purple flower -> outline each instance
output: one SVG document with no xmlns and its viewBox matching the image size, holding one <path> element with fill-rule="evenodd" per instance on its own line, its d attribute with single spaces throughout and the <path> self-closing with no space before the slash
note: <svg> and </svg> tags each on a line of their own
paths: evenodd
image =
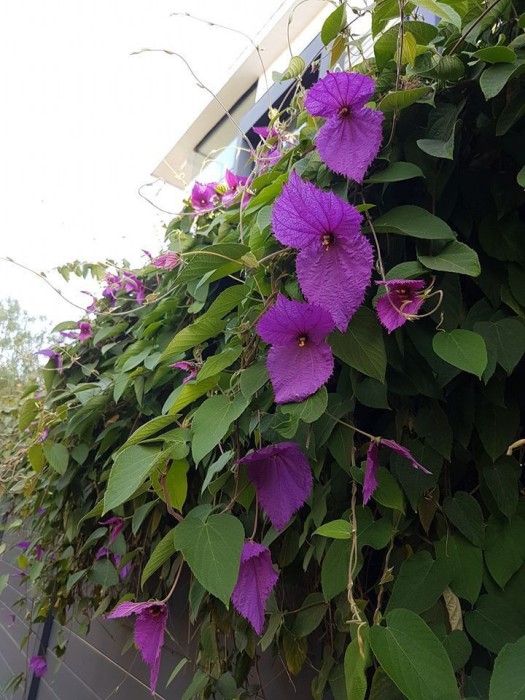
<svg viewBox="0 0 525 700">
<path fill-rule="evenodd" d="M 29 662 L 29 668 L 33 671 L 35 676 L 39 678 L 43 676 L 47 671 L 47 664 L 46 659 L 42 656 L 33 656 Z"/>
<path fill-rule="evenodd" d="M 273 127 L 271 128 L 263 126 L 264 127 L 253 127 L 252 130 L 255 134 L 259 135 L 261 138 L 265 140 L 279 136 L 279 132 Z"/>
<path fill-rule="evenodd" d="M 95 561 L 96 561 L 102 558 L 108 557 L 112 554 L 111 553 L 109 549 L 105 547 L 100 547 L 97 551 L 95 555 Z"/>
<path fill-rule="evenodd" d="M 169 251 L 163 254 L 162 254 L 153 260 L 152 263 L 153 267 L 162 268 L 167 270 L 171 270 L 179 265 L 181 260 L 180 256 L 173 252 Z"/>
<path fill-rule="evenodd" d="M 92 328 L 91 324 L 87 321 L 79 321 L 77 324 L 79 330 L 78 341 L 83 342 L 88 339 L 92 336 Z"/>
<path fill-rule="evenodd" d="M 183 380 L 183 384 L 188 382 L 196 377 L 198 372 L 198 368 L 195 362 L 188 361 L 181 361 L 169 365 L 169 367 L 178 369 L 185 372 L 188 372 L 188 374 Z"/>
<path fill-rule="evenodd" d="M 242 549 L 238 580 L 232 593 L 231 599 L 234 607 L 241 616 L 248 620 L 257 634 L 261 635 L 264 625 L 265 605 L 278 579 L 278 574 L 273 567 L 269 550 L 262 545 L 251 541 L 246 541 Z"/>
<path fill-rule="evenodd" d="M 125 271 L 121 280 L 124 290 L 129 293 L 133 293 L 135 297 L 138 304 L 142 304 L 144 300 L 145 296 L 145 289 L 143 284 L 135 275 L 130 272 Z"/>
<path fill-rule="evenodd" d="M 123 519 L 115 516 L 108 519 L 104 521 L 101 521 L 100 525 L 105 525 L 110 527 L 109 534 L 109 545 L 113 544 L 117 539 L 125 524 Z"/>
<path fill-rule="evenodd" d="M 121 581 L 125 580 L 125 579 L 131 570 L 131 563 L 125 564 L 119 571 L 119 567 L 122 557 L 118 554 L 113 554 L 113 560 L 114 564 L 118 571 L 119 577 Z"/>
<path fill-rule="evenodd" d="M 280 531 L 286 526 L 295 512 L 304 504 L 312 489 L 312 474 L 308 460 L 296 442 L 283 442 L 254 451 L 245 457 L 239 460 L 239 464 L 247 464 L 247 473 L 249 480 L 253 483 L 258 498 L 262 508 L 275 528 Z"/>
<path fill-rule="evenodd" d="M 57 372 L 62 372 L 63 360 L 62 355 L 50 348 L 40 350 L 35 354 L 39 354 L 44 356 L 55 362 Z"/>
<path fill-rule="evenodd" d="M 248 178 L 243 176 L 238 176 L 227 168 L 225 175 L 225 185 L 219 186 L 219 191 L 222 192 L 221 197 L 221 202 L 225 207 L 229 207 L 238 196 L 243 188 L 246 184 Z M 251 196 L 250 194 L 245 193 L 242 203 L 245 205 Z"/>
<path fill-rule="evenodd" d="M 49 434 L 50 430 L 46 427 L 40 434 L 38 438 L 37 437 L 37 442 L 38 444 L 42 444 L 47 438 Z"/>
<path fill-rule="evenodd" d="M 213 209 L 218 202 L 218 197 L 216 191 L 217 183 L 213 182 L 207 184 L 203 184 L 196 182 L 193 186 L 190 197 L 190 203 L 194 210 L 199 213 L 204 213 Z"/>
<path fill-rule="evenodd" d="M 111 305 L 113 305 L 115 301 L 117 295 L 122 288 L 122 283 L 120 277 L 110 273 L 106 273 L 105 278 L 106 286 L 102 292 L 103 297 L 104 297 L 110 301 Z"/>
<path fill-rule="evenodd" d="M 98 300 L 97 299 L 94 295 L 87 291 L 83 290 L 82 293 L 87 295 L 91 297 L 92 301 L 90 305 L 86 307 L 86 311 L 89 313 L 93 313 L 96 311 L 97 305 Z"/>
<path fill-rule="evenodd" d="M 37 561 L 41 561 L 44 550 L 40 544 L 36 544 L 35 547 L 35 558 Z"/>
<path fill-rule="evenodd" d="M 25 551 L 26 550 L 30 547 L 31 543 L 30 541 L 21 541 L 16 544 L 16 546 L 19 548 Z"/>
<path fill-rule="evenodd" d="M 262 316 L 257 325 L 257 331 L 264 341 L 272 345 L 269 351 L 266 364 L 274 390 L 276 403 L 297 402 L 301 401 L 317 391 L 329 378 L 333 370 L 334 361 L 331 349 L 326 342 L 326 337 L 334 328 L 334 323 L 329 313 L 320 307 L 312 304 L 289 300 L 279 294 L 275 305 Z"/>
<path fill-rule="evenodd" d="M 338 329 L 344 332 L 350 319 L 362 303 L 370 279 L 373 262 L 373 250 L 368 240 L 360 231 L 362 216 L 354 207 L 330 192 L 324 192 L 309 182 L 303 181 L 297 173 L 291 173 L 288 183 L 273 207 L 272 218 L 273 232 L 279 243 L 300 249 L 296 264 L 298 279 L 303 293 L 309 302 L 317 304 L 330 313 Z"/>
<path fill-rule="evenodd" d="M 60 335 L 68 339 L 72 339 L 76 340 L 77 338 L 77 333 L 74 331 L 60 331 Z"/>
<path fill-rule="evenodd" d="M 379 319 L 382 325 L 387 329 L 389 333 L 401 326 L 408 320 L 414 320 L 417 316 L 419 310 L 425 301 L 425 295 L 420 292 L 425 286 L 424 280 L 391 280 L 375 282 L 386 287 L 386 294 L 378 298 L 376 304 L 376 308 Z"/>
<path fill-rule="evenodd" d="M 37 510 L 37 515 L 43 515 L 46 511 L 46 509 L 44 507 L 40 506 Z"/>
<path fill-rule="evenodd" d="M 164 636 L 168 613 L 168 609 L 165 603 L 158 601 L 140 603 L 124 602 L 107 615 L 108 619 L 122 618 L 132 615 L 137 615 L 134 632 L 135 643 L 141 654 L 144 661 L 150 668 L 150 691 L 154 695 L 158 677 L 161 651 L 164 641 Z"/>
<path fill-rule="evenodd" d="M 377 154 L 381 145 L 383 116 L 382 112 L 363 107 L 371 98 L 375 89 L 375 83 L 372 78 L 358 73 L 338 72 L 328 74 L 309 89 L 305 101 L 305 107 L 311 115 L 326 118 L 326 122 L 318 132 L 316 143 L 321 158 L 330 169 L 358 182 L 362 181 L 365 173 Z"/>
<path fill-rule="evenodd" d="M 363 492 L 363 503 L 366 504 L 378 486 L 377 477 L 377 472 L 380 466 L 379 457 L 379 446 L 382 445 L 389 448 L 409 461 L 412 467 L 426 474 L 432 473 L 428 470 L 415 459 L 408 449 L 390 439 L 378 438 L 372 440 L 368 448 L 364 479 Z"/>
</svg>

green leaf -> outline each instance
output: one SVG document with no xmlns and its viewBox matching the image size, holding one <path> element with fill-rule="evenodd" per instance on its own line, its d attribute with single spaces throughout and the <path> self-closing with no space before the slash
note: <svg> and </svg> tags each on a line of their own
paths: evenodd
<svg viewBox="0 0 525 700">
<path fill-rule="evenodd" d="M 499 510 L 510 520 L 515 513 L 518 503 L 519 487 L 520 467 L 516 463 L 514 459 L 510 457 L 503 457 L 497 461 L 494 465 L 483 468 L 482 472 L 483 478 Z"/>
<path fill-rule="evenodd" d="M 172 415 L 179 413 L 184 408 L 205 394 L 216 386 L 220 377 L 216 376 L 205 379 L 198 383 L 188 383 L 181 386 L 179 392 L 174 401 L 169 408 L 169 414 Z"/>
<path fill-rule="evenodd" d="M 228 607 L 232 591 L 237 581 L 241 552 L 244 540 L 244 529 L 239 520 L 230 514 L 211 515 L 205 523 L 199 518 L 188 517 L 177 525 L 173 534 L 176 549 L 180 550 L 196 578 L 203 587 L 224 603 Z"/>
<path fill-rule="evenodd" d="M 306 423 L 313 423 L 325 413 L 328 403 L 328 395 L 325 385 L 319 389 L 319 390 L 302 402 L 282 404 L 281 409 L 282 412 L 289 415 L 293 418 L 304 421 Z"/>
<path fill-rule="evenodd" d="M 408 30 L 404 32 L 402 52 L 402 56 L 401 59 L 402 65 L 408 64 L 412 65 L 414 62 L 417 55 L 417 43 L 414 35 Z"/>
<path fill-rule="evenodd" d="M 272 76 L 275 82 L 282 82 L 300 77 L 306 68 L 306 64 L 303 58 L 299 56 L 295 56 L 291 58 L 288 66 L 284 73 L 281 74 L 277 72 L 273 72 Z"/>
<path fill-rule="evenodd" d="M 453 592 L 458 596 L 467 600 L 473 605 L 477 599 L 481 590 L 483 570 L 483 561 L 482 550 L 458 535 L 448 535 L 435 544 L 436 558 L 447 565 L 452 575 L 449 585 Z"/>
<path fill-rule="evenodd" d="M 348 581 L 348 571 L 351 547 L 350 542 L 346 540 L 334 540 L 330 545 L 327 550 L 324 557 L 321 570 L 321 586 L 323 594 L 326 600 L 331 600 L 347 588 Z"/>
<path fill-rule="evenodd" d="M 351 539 L 352 535 L 351 527 L 349 521 L 345 520 L 339 519 L 324 524 L 315 530 L 313 534 L 335 539 Z"/>
<path fill-rule="evenodd" d="M 23 403 L 19 410 L 18 415 L 18 426 L 20 431 L 24 431 L 31 423 L 35 419 L 38 414 L 39 410 L 37 402 L 33 399 L 29 399 Z"/>
<path fill-rule="evenodd" d="M 493 578 L 500 587 L 503 589 L 514 573 L 520 569 L 525 560 L 525 521 L 516 514 L 511 522 L 491 516 L 488 523 L 484 556 L 489 571 Z"/>
<path fill-rule="evenodd" d="M 384 113 L 389 113 L 402 110 L 410 106 L 421 99 L 428 94 L 432 90 L 428 87 L 421 87 L 405 90 L 394 91 L 389 93 L 379 102 L 378 109 Z"/>
<path fill-rule="evenodd" d="M 335 39 L 344 26 L 346 21 L 345 4 L 343 3 L 330 14 L 323 24 L 321 31 L 321 40 L 324 46 L 326 46 Z"/>
<path fill-rule="evenodd" d="M 519 427 L 519 410 L 515 404 L 509 404 L 508 407 L 504 408 L 493 403 L 487 403 L 478 406 L 476 413 L 475 425 L 479 436 L 485 450 L 494 462 L 505 453 L 508 447 L 514 440 Z"/>
<path fill-rule="evenodd" d="M 496 130 L 496 136 L 504 136 L 512 127 L 516 123 L 522 118 L 525 113 L 525 96 L 522 92 L 518 92 L 505 106 L 497 121 Z"/>
<path fill-rule="evenodd" d="M 293 623 L 291 631 L 294 636 L 299 639 L 307 636 L 317 628 L 323 619 L 327 611 L 327 605 L 321 593 L 316 592 L 307 596 L 302 605 L 302 609 L 298 613 Z"/>
<path fill-rule="evenodd" d="M 461 29 L 462 25 L 462 21 L 461 17 L 449 3 L 439 2 L 436 0 L 418 0 L 417 5 L 427 10 L 449 23 L 454 25 L 457 29 Z"/>
<path fill-rule="evenodd" d="M 477 547 L 483 547 L 485 538 L 483 514 L 480 506 L 476 499 L 468 493 L 457 490 L 453 498 L 449 497 L 443 502 L 443 509 L 447 517 L 464 536 Z"/>
<path fill-rule="evenodd" d="M 88 577 L 93 584 L 102 586 L 105 589 L 111 586 L 117 585 L 119 582 L 119 576 L 115 567 L 109 558 L 105 558 L 95 562 L 95 563 L 91 571 L 89 572 Z"/>
<path fill-rule="evenodd" d="M 8 583 L 9 579 L 9 574 L 3 574 L 1 575 L 0 576 L 0 594 L 4 591 Z"/>
<path fill-rule="evenodd" d="M 70 575 L 67 580 L 66 587 L 66 591 L 69 593 L 74 586 L 86 573 L 88 569 L 83 569 Z M 1 586 L 0 591 L 1 593 Z"/>
<path fill-rule="evenodd" d="M 497 654 L 506 644 L 515 642 L 525 634 L 525 619 L 521 613 L 502 599 L 494 595 L 487 594 L 480 597 L 474 610 L 465 613 L 465 623 L 468 633 L 478 644 L 492 652 Z"/>
<path fill-rule="evenodd" d="M 463 274 L 476 277 L 480 275 L 481 269 L 477 253 L 471 248 L 465 244 L 457 241 L 450 241 L 436 256 L 418 255 L 418 260 L 426 267 L 433 270 Z"/>
<path fill-rule="evenodd" d="M 138 428 L 127 440 L 123 447 L 125 447 L 137 444 L 149 438 L 170 425 L 172 425 L 176 420 L 176 416 L 172 415 L 165 416 L 159 416 L 154 418 Z"/>
<path fill-rule="evenodd" d="M 505 645 L 497 657 L 494 663 L 494 670 L 491 678 L 489 700 L 525 700 L 525 666 L 522 661 L 525 657 L 525 635 L 515 642 Z"/>
<path fill-rule="evenodd" d="M 424 239 L 453 240 L 455 235 L 446 222 L 430 213 L 426 210 L 416 206 L 410 205 L 404 205 L 392 209 L 374 221 L 374 227 L 378 232 L 387 233 L 394 233 L 412 237 Z"/>
<path fill-rule="evenodd" d="M 229 348 L 225 349 L 222 353 L 209 357 L 199 371 L 196 380 L 197 384 L 205 379 L 218 374 L 223 370 L 232 365 L 239 357 L 242 353 L 242 347 L 238 346 L 238 347 Z"/>
<path fill-rule="evenodd" d="M 162 354 L 162 360 L 168 360 L 220 333 L 226 325 L 226 321 L 222 320 L 224 316 L 237 306 L 248 293 L 248 286 L 239 284 L 228 288 L 219 295 L 204 314 L 193 323 L 187 326 L 177 333 Z"/>
<path fill-rule="evenodd" d="M 495 350 L 497 362 L 501 365 L 507 374 L 511 374 L 521 359 L 525 351 L 525 325 L 517 318 L 505 318 L 494 323 L 490 322 L 479 322 L 474 325 L 474 330 L 480 333 Z"/>
<path fill-rule="evenodd" d="M 60 475 L 64 475 L 67 469 L 69 461 L 69 453 L 67 447 L 61 443 L 55 443 L 51 444 L 45 444 L 43 448 L 46 459 L 52 468 Z"/>
<path fill-rule="evenodd" d="M 374 626 L 370 629 L 369 636 L 370 645 L 381 666 L 407 698 L 413 700 L 459 700 L 459 692 L 451 663 L 442 644 L 428 626 L 418 615 L 409 610 L 397 609 L 387 615 L 387 627 Z"/>
<path fill-rule="evenodd" d="M 432 345 L 435 353 L 442 359 L 454 366 L 465 371 L 473 374 L 480 378 L 487 364 L 487 352 L 484 340 L 480 335 L 468 330 L 459 329 L 448 332 L 439 332 L 433 337 Z"/>
<path fill-rule="evenodd" d="M 286 666 L 290 674 L 297 675 L 301 670 L 306 659 L 307 655 L 308 647 L 306 639 L 298 639 L 291 634 L 285 631 L 282 640 L 283 649 Z"/>
<path fill-rule="evenodd" d="M 385 31 L 376 41 L 374 45 L 374 52 L 379 73 L 391 59 L 393 59 L 397 50 L 399 27 L 399 22 Z M 417 44 L 424 45 L 429 45 L 438 34 L 438 29 L 433 25 L 417 21 L 410 21 L 410 32 L 416 38 Z M 397 8 L 391 18 L 398 17 L 399 9 Z"/>
<path fill-rule="evenodd" d="M 250 399 L 253 395 L 269 381 L 268 373 L 264 363 L 260 362 L 249 367 L 242 372 L 240 380 L 240 384 L 241 392 L 246 399 Z"/>
<path fill-rule="evenodd" d="M 209 273 L 215 271 L 214 275 L 217 279 L 221 277 L 237 271 L 243 267 L 241 258 L 250 252 L 249 247 L 238 243 L 223 243 L 205 247 L 199 250 L 193 251 L 189 251 L 185 253 L 185 265 L 179 274 L 177 280 L 180 284 L 189 282 L 189 281 L 203 278 Z"/>
<path fill-rule="evenodd" d="M 418 613 L 426 611 L 438 600 L 449 583 L 452 575 L 447 562 L 442 559 L 434 560 L 428 551 L 418 551 L 403 562 L 393 587 L 392 593 L 387 606 L 387 612 L 397 608 L 403 608 Z"/>
<path fill-rule="evenodd" d="M 208 399 L 195 411 L 192 426 L 193 431 L 192 448 L 192 453 L 195 463 L 200 462 L 221 440 L 226 434 L 231 425 L 244 412 L 249 402 L 242 396 L 238 396 L 232 400 L 222 394 Z"/>
<path fill-rule="evenodd" d="M 408 162 L 396 161 L 398 162 L 391 163 L 384 169 L 371 175 L 366 181 L 374 183 L 387 183 L 403 181 L 418 177 L 425 177 L 424 174 L 419 167 L 412 163 Z"/>
<path fill-rule="evenodd" d="M 40 473 L 40 472 L 45 464 L 45 458 L 44 451 L 41 444 L 35 444 L 30 446 L 27 452 L 27 456 L 32 468 L 36 473 Z"/>
<path fill-rule="evenodd" d="M 366 669 L 371 665 L 370 654 L 370 647 L 368 641 L 369 629 L 365 626 L 359 628 L 357 633 L 359 637 L 354 638 L 345 651 L 344 666 L 345 681 L 347 700 L 365 700 L 367 688 L 367 681 L 365 673 Z"/>
<path fill-rule="evenodd" d="M 386 355 L 382 330 L 376 316 L 372 310 L 362 306 L 352 318 L 347 330 L 344 334 L 337 332 L 330 336 L 329 341 L 335 355 L 346 364 L 371 377 L 384 383 L 386 368 Z"/>
<path fill-rule="evenodd" d="M 141 588 L 143 588 L 146 582 L 177 550 L 174 543 L 174 536 L 175 528 L 171 530 L 159 541 L 148 560 L 141 577 Z"/>
<path fill-rule="evenodd" d="M 520 186 L 524 188 L 525 188 L 525 166 L 523 166 L 518 173 L 517 177 L 517 181 Z"/>
<path fill-rule="evenodd" d="M 519 75 L 525 70 L 525 59 L 519 59 L 514 63 L 499 63 L 491 66 L 484 71 L 480 79 L 480 86 L 486 99 L 488 100 L 498 95 L 510 79 Z"/>
<path fill-rule="evenodd" d="M 463 668 L 469 659 L 472 653 L 472 646 L 467 636 L 463 630 L 455 629 L 443 640 L 443 645 L 450 659 L 455 672 Z"/>
<path fill-rule="evenodd" d="M 159 452 L 158 448 L 135 445 L 127 448 L 118 454 L 110 472 L 106 491 L 104 495 L 104 504 L 103 515 L 109 511 L 114 509 L 131 498 L 137 489 L 143 484 L 154 464 Z"/>
<path fill-rule="evenodd" d="M 489 46 L 473 52 L 473 57 L 477 58 L 482 61 L 493 64 L 500 63 L 514 63 L 517 57 L 515 52 L 511 48 L 504 46 Z"/>
</svg>

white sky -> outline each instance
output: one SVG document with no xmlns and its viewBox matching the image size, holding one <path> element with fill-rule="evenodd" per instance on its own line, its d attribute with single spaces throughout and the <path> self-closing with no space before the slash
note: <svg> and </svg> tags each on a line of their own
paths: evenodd
<svg viewBox="0 0 525 700">
<path fill-rule="evenodd" d="M 287 0 L 17 0 L 3 4 L 0 28 L 0 87 L 3 105 L 0 111 L 0 257 L 8 256 L 37 271 L 48 271 L 55 266 L 78 259 L 87 261 L 128 258 L 133 265 L 141 262 L 141 247 L 157 253 L 163 238 L 162 224 L 170 221 L 138 196 L 137 189 L 150 179 L 149 175 L 209 99 L 178 59 L 161 53 L 129 54 L 144 48 L 167 48 L 183 53 L 197 74 L 212 89 L 220 88 L 237 56 L 249 46 L 247 40 L 236 34 L 194 22 L 189 18 L 169 16 L 175 12 L 186 12 L 242 30 L 254 38 L 277 9 L 292 4 Z M 18 298 L 23 308 L 34 315 L 45 314 L 52 323 L 77 318 L 82 313 L 64 301 L 35 276 L 0 260 L 0 300 L 8 296 Z M 86 298 L 77 292 L 88 286 L 84 281 L 68 286 L 61 284 L 64 294 L 85 305 Z"/>
</svg>

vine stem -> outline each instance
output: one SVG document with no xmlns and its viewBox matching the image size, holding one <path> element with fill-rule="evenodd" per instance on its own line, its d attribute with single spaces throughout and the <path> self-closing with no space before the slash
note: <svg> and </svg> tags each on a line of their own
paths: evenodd
<svg viewBox="0 0 525 700">
<path fill-rule="evenodd" d="M 389 570 L 390 557 L 393 550 L 396 531 L 401 515 L 402 514 L 398 514 L 394 523 L 394 532 L 391 538 L 389 547 L 386 554 L 384 567 L 380 583 L 380 587 L 378 595 L 376 608 L 374 612 L 373 621 L 374 624 L 379 624 L 379 617 L 381 610 L 382 601 L 384 594 L 385 586 L 384 588 L 385 578 Z"/>
<path fill-rule="evenodd" d="M 374 441 L 379 441 L 380 437 L 371 434 L 358 428 L 354 425 L 350 423 L 341 420 L 334 416 L 328 412 L 326 412 L 326 416 L 327 415 L 338 423 L 346 427 L 350 428 L 356 432 L 365 436 Z"/>
<path fill-rule="evenodd" d="M 473 23 L 468 26 L 467 30 L 463 33 L 461 35 L 448 54 L 450 55 L 454 54 L 459 47 L 465 40 L 468 35 L 484 18 L 501 0 L 493 0 Z"/>
<path fill-rule="evenodd" d="M 158 602 L 162 603 L 166 603 L 170 599 L 174 592 L 178 583 L 183 568 L 184 562 L 184 558 L 182 558 L 181 563 L 178 570 L 176 574 L 172 585 L 166 597 Z"/>
</svg>

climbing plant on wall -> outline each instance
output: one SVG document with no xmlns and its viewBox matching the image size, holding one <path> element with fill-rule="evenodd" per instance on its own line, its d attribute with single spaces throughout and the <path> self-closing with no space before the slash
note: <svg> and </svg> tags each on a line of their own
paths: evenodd
<svg viewBox="0 0 525 700">
<path fill-rule="evenodd" d="M 335 68 L 306 91 L 301 87 L 302 59 L 294 58 L 284 78 L 297 78 L 297 91 L 287 110 L 273 109 L 253 153 L 253 171 L 247 178 L 228 172 L 222 183 L 196 183 L 183 212 L 167 227 L 165 251 L 139 270 L 109 269 L 102 298 L 94 299 L 84 322 L 60 325 L 65 344 L 46 349 L 45 397 L 30 396 L 21 407 L 25 428 L 36 419 L 33 442 L 10 488 L 14 524 L 33 522 L 33 536 L 19 563 L 38 593 L 34 621 L 51 611 L 64 623 L 72 612 L 87 627 L 95 617 L 134 617 L 136 643 L 149 667 L 154 692 L 167 619 L 180 613 L 168 604 L 182 577 L 189 577 L 189 618 L 199 631 L 193 679 L 184 697 L 263 698 L 250 670 L 260 655 L 280 654 L 290 674 L 311 673 L 311 698 L 442 700 L 457 698 L 508 698 L 525 683 L 521 658 L 525 640 L 525 502 L 521 494 L 521 473 L 525 288 L 524 245 L 525 132 L 522 75 L 525 70 L 525 16 L 511 2 L 419 2 L 440 17 L 438 27 L 423 21 L 412 3 L 383 0 L 372 8 L 373 54 L 343 71 L 335 65 L 352 39 L 350 9 L 339 3 L 320 34 Z"/>
</svg>

